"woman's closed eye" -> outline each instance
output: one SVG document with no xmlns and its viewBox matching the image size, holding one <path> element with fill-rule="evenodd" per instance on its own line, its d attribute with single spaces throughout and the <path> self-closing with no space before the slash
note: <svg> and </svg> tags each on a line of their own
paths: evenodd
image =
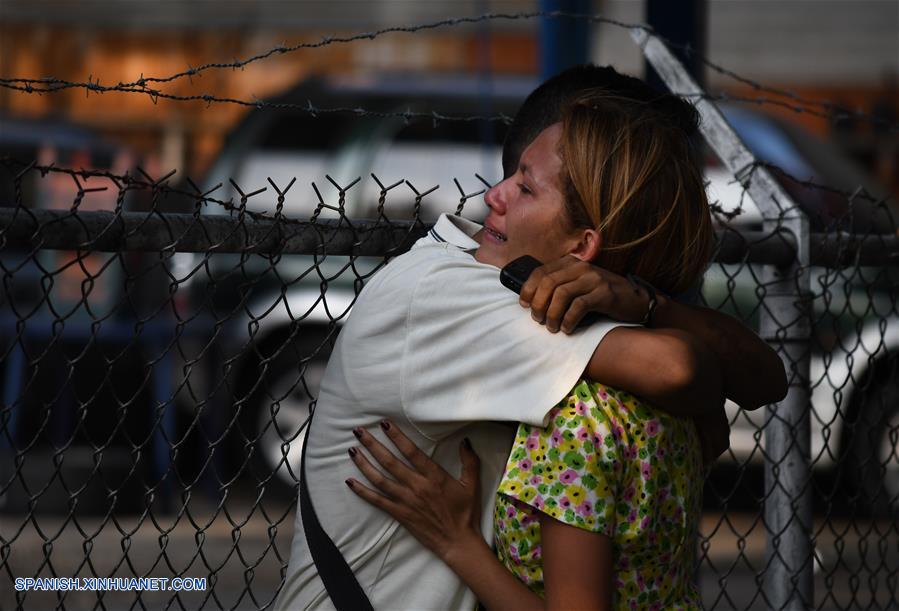
<svg viewBox="0 0 899 611">
<path fill-rule="evenodd" d="M 518 183 L 518 187 L 521 193 L 527 195 L 531 195 L 534 193 L 533 192 L 529 186 L 523 183 Z"/>
</svg>

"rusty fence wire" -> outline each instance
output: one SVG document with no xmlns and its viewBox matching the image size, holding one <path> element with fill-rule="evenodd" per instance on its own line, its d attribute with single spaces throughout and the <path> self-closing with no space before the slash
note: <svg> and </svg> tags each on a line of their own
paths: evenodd
<svg viewBox="0 0 899 611">
<path fill-rule="evenodd" d="M 317 176 L 315 185 L 274 174 L 231 176 L 201 184 L 109 163 L 76 168 L 29 159 L 0 159 L 0 377 L 0 608 L 107 608 L 262 609 L 271 606 L 283 582 L 293 533 L 300 431 L 311 410 L 333 341 L 365 281 L 424 234 L 439 211 L 478 216 L 480 196 L 491 181 L 477 176 L 442 177 L 440 190 L 400 175 L 373 174 L 345 183 Z M 718 126 L 716 97 L 694 87 L 652 32 L 637 27 L 634 37 L 673 91 L 691 98 L 703 112 L 704 137 L 723 162 L 709 164 L 705 171 L 718 228 L 718 243 L 699 300 L 744 320 L 780 351 L 790 377 L 791 391 L 785 402 L 750 414 L 731 406 L 731 448 L 713 468 L 707 483 L 697 573 L 706 609 L 898 609 L 899 599 L 899 247 L 895 203 L 874 185 L 826 175 L 810 180 L 754 157 L 726 126 L 740 110 Z M 125 581 L 88 582 L 94 589 L 20 587 L 23 579 L 179 578 L 179 589 L 130 588 Z M 437 112 L 370 112 L 365 119 L 400 120 L 412 127 L 461 120 L 502 126 L 507 115 L 455 118 Z M 0 85 L 28 93 L 97 85 L 0 78 Z M 147 79 L 115 89 L 143 95 L 167 79 Z M 833 112 L 828 106 L 793 98 L 795 112 Z M 227 64 L 193 68 L 176 79 Z M 263 104 L 259 112 L 298 110 Z"/>
</svg>

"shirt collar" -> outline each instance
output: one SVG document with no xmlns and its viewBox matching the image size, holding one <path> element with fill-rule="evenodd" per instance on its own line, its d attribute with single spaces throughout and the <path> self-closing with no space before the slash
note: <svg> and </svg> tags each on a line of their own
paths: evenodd
<svg viewBox="0 0 899 611">
<path fill-rule="evenodd" d="M 443 242 L 451 244 L 464 250 L 476 250 L 480 245 L 472 238 L 476 233 L 482 229 L 482 225 L 461 217 L 442 213 L 429 232 L 429 236 L 437 242 Z"/>
</svg>

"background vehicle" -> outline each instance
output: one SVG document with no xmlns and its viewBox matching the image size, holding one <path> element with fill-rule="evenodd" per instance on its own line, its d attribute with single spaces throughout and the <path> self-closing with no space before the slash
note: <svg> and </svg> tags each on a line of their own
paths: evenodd
<svg viewBox="0 0 899 611">
<path fill-rule="evenodd" d="M 210 267 L 223 278 L 252 279 L 252 295 L 243 292 L 245 307 L 228 320 L 236 345 L 253 347 L 232 362 L 245 453 L 255 438 L 254 465 L 262 475 L 276 469 L 281 481 L 295 482 L 288 465 L 298 465 L 300 444 L 295 435 L 306 416 L 326 362 L 330 341 L 365 278 L 381 261 L 354 261 L 355 274 L 344 258 L 327 257 L 310 274 L 310 257 L 243 257 L 240 274 L 234 257 L 213 256 Z M 282 188 L 296 175 L 298 188 L 315 180 L 327 201 L 337 201 L 337 190 L 323 178 L 327 171 L 342 186 L 373 171 L 385 186 L 406 178 L 421 191 L 440 183 L 440 189 L 426 198 L 421 213 L 426 220 L 455 209 L 460 194 L 451 181 L 457 176 L 467 192 L 482 188 L 478 181 L 464 182 L 476 172 L 492 183 L 500 177 L 499 154 L 503 125 L 447 122 L 433 126 L 379 118 L 348 119 L 345 115 L 319 115 L 313 118 L 303 111 L 279 113 L 251 113 L 229 140 L 206 182 L 208 188 L 232 177 L 246 194 L 265 186 L 269 177 Z M 871 465 L 876 458 L 888 471 L 861 484 L 866 493 L 885 499 L 881 484 L 893 498 L 899 493 L 899 461 L 890 431 L 897 427 L 895 355 L 899 344 L 895 269 L 814 270 L 813 274 L 815 350 L 812 363 L 813 415 L 812 457 L 817 467 L 829 467 L 841 459 L 852 470 Z M 747 109 L 728 107 L 724 113 L 758 157 L 781 168 L 780 180 L 810 218 L 813 232 L 846 228 L 872 232 L 896 231 L 884 209 L 857 198 L 850 211 L 846 196 L 804 185 L 788 175 L 853 192 L 861 184 L 876 194 L 879 189 L 834 148 L 798 128 Z M 389 77 L 360 79 L 316 79 L 284 95 L 284 101 L 311 100 L 321 106 L 393 111 L 452 108 L 451 115 L 512 113 L 536 83 L 529 80 L 494 80 L 485 99 L 483 83 L 470 79 L 411 80 Z M 762 298 L 757 267 L 713 264 L 704 281 L 703 299 L 756 325 Z M 710 160 L 706 168 L 710 197 L 726 212 L 742 208 L 742 213 L 723 223 L 738 229 L 760 228 L 760 212 L 730 175 Z M 765 412 L 743 413 L 730 405 L 733 426 L 731 459 L 739 462 L 760 460 Z M 350 218 L 377 217 L 378 184 L 366 179 L 347 193 L 344 210 Z M 284 213 L 296 219 L 311 216 L 317 199 L 302 192 L 284 204 Z M 408 213 L 415 193 L 400 184 L 387 200 L 387 216 Z M 247 200 L 247 209 L 272 212 L 276 201 L 270 191 Z M 484 209 L 471 200 L 465 214 L 476 219 Z M 218 281 L 216 303 L 228 293 Z M 858 310 L 873 295 L 873 307 Z M 232 187 L 225 196 L 240 196 Z"/>
<path fill-rule="evenodd" d="M 814 266 L 810 270 L 813 297 L 812 322 L 813 349 L 811 357 L 811 458 L 816 469 L 840 468 L 845 490 L 867 509 L 880 512 L 899 509 L 899 439 L 899 313 L 899 269 L 895 267 L 852 267 L 833 270 Z M 887 199 L 886 190 L 872 181 L 832 143 L 815 137 L 794 125 L 739 107 L 723 108 L 730 123 L 759 160 L 776 166 L 775 176 L 808 217 L 812 233 L 829 233 L 829 239 L 838 240 L 840 231 L 871 235 L 896 235 L 896 204 Z M 704 279 L 703 296 L 707 304 L 742 317 L 756 328 L 764 290 L 756 267 L 713 264 Z M 761 213 L 739 184 L 714 164 L 706 167 L 710 195 L 726 212 L 742 208 L 743 213 L 721 224 L 740 229 L 761 229 Z M 763 409 L 749 414 L 727 405 L 732 422 L 731 461 L 763 461 L 764 441 L 762 432 L 767 416 Z M 862 186 L 871 197 L 859 191 Z"/>
<path fill-rule="evenodd" d="M 172 370 L 147 365 L 159 359 L 161 337 L 157 332 L 166 314 L 158 309 L 167 295 L 165 276 L 157 258 L 141 253 L 95 253 L 40 249 L 40 244 L 5 243 L 0 260 L 5 290 L 0 298 L 0 357 L 4 405 L 9 407 L 8 431 L 0 440 L 0 489 L 0 510 L 21 511 L 28 507 L 28 496 L 47 487 L 35 505 L 37 511 L 68 512 L 71 490 L 86 488 L 77 498 L 77 511 L 107 512 L 108 486 L 119 489 L 119 512 L 142 498 L 139 490 L 122 488 L 154 480 L 167 470 L 168 454 L 136 450 L 154 423 L 154 389 L 172 386 Z M 77 202 L 79 211 L 114 210 L 120 203 L 127 210 L 138 210 L 143 204 L 137 191 L 118 202 L 118 187 L 105 177 L 78 178 L 66 173 L 25 170 L 28 164 L 113 172 L 120 175 L 133 170 L 138 160 L 127 148 L 101 139 L 89 129 L 67 122 L 1 117 L 0 130 L 0 206 L 25 206 L 66 211 Z M 13 477 L 16 467 L 10 453 L 29 447 L 29 460 L 21 463 L 21 477 Z M 140 269 L 142 282 L 129 285 L 129 278 Z M 66 448 L 66 459 L 56 464 L 59 448 Z M 91 476 L 99 467 L 105 480 Z M 86 190 L 79 200 L 79 184 Z M 142 332 L 135 331 L 139 321 Z"/>
<path fill-rule="evenodd" d="M 344 210 L 349 218 L 377 218 L 381 212 L 391 220 L 412 219 L 417 204 L 421 220 L 434 220 L 440 213 L 456 211 L 462 195 L 453 178 L 467 194 L 486 188 L 476 174 L 492 184 L 501 177 L 500 150 L 506 127 L 502 121 L 407 120 L 402 116 L 355 116 L 351 113 L 310 112 L 299 110 L 253 112 L 234 130 L 204 182 L 204 191 L 222 183 L 214 197 L 242 204 L 240 194 L 269 189 L 246 200 L 246 211 L 274 213 L 278 199 L 269 179 L 282 190 L 296 178 L 284 202 L 283 215 L 292 219 L 335 218 L 337 211 L 319 207 L 313 182 L 327 204 L 334 205 L 340 200 L 338 189 L 325 176 L 342 186 L 363 179 L 345 193 Z M 295 480 L 289 465 L 298 466 L 301 445 L 295 434 L 306 419 L 337 330 L 364 281 L 384 260 L 342 257 L 213 255 L 206 257 L 182 254 L 173 258 L 175 277 L 189 277 L 190 303 L 198 311 L 211 307 L 225 327 L 217 356 L 224 366 L 212 365 L 227 378 L 230 395 L 221 399 L 233 413 L 238 432 L 231 430 L 228 472 L 249 470 L 257 481 L 267 481 L 274 470 L 279 475 L 268 487 L 292 493 Z M 319 77 L 304 82 L 274 101 L 305 105 L 310 102 L 324 108 L 364 108 L 375 113 L 435 112 L 454 117 L 512 115 L 534 84 L 532 78 L 492 78 L 486 81 L 475 77 L 386 75 L 382 77 Z M 466 203 L 465 215 L 477 219 L 487 215 L 480 196 Z M 377 210 L 381 187 L 371 175 L 390 188 L 383 211 Z M 212 214 L 229 214 L 225 208 L 209 205 L 205 211 Z M 213 374 L 208 389 L 221 383 Z"/>
</svg>

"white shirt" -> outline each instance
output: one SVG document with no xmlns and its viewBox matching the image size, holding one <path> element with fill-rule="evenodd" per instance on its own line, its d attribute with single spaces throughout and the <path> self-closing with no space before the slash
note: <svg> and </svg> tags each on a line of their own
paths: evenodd
<svg viewBox="0 0 899 611">
<path fill-rule="evenodd" d="M 610 322 L 594 324 L 570 335 L 549 333 L 519 305 L 517 295 L 500 284 L 498 268 L 477 262 L 472 255 L 479 245 L 471 237 L 482 227 L 464 219 L 442 215 L 428 235 L 418 241 L 410 251 L 392 261 L 365 286 L 339 336 L 325 372 L 306 451 L 306 471 L 311 500 L 322 526 L 342 553 L 376 610 L 474 609 L 475 597 L 453 572 L 390 517 L 356 497 L 343 483 L 348 476 L 365 480 L 347 456 L 348 448 L 359 445 L 351 430 L 360 425 L 384 441 L 378 422 L 389 417 L 426 453 L 454 475 L 460 474 L 459 443 L 467 435 L 481 459 L 482 531 L 490 542 L 494 494 L 511 445 L 515 422 L 544 426 L 547 412 L 572 389 L 604 335 L 616 325 Z M 286 582 L 277 602 L 277 609 L 334 609 L 309 554 L 298 509 Z"/>
</svg>

